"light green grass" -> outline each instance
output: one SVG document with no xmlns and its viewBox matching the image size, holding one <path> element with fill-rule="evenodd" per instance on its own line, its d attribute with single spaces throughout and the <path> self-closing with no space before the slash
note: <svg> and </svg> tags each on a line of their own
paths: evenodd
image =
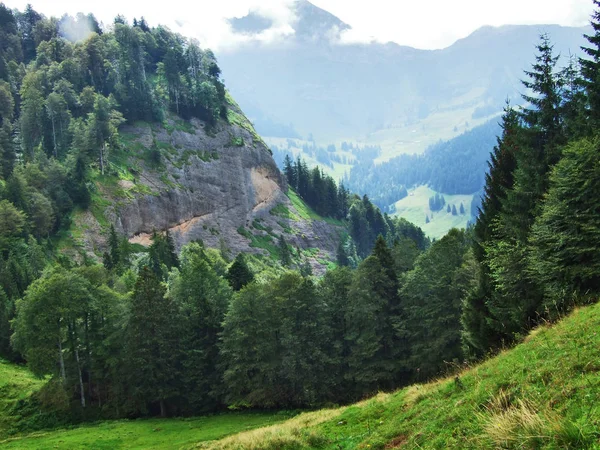
<svg viewBox="0 0 600 450">
<path fill-rule="evenodd" d="M 410 222 L 422 228 L 428 237 L 438 239 L 445 235 L 451 228 L 466 228 L 468 222 L 471 216 L 471 203 L 474 195 L 449 195 L 441 193 L 446 200 L 446 206 L 440 211 L 432 213 L 429 207 L 429 198 L 438 193 L 427 186 L 420 186 L 415 189 L 410 190 L 408 196 L 398 201 L 395 205 L 396 211 L 394 215 L 404 218 Z M 455 205 L 458 212 L 459 210 L 461 201 L 465 209 L 465 214 L 454 216 L 446 210 L 447 205 Z M 430 223 L 426 223 L 426 214 L 430 219 Z"/>
<path fill-rule="evenodd" d="M 279 425 L 233 436 L 218 442 L 203 444 L 202 448 L 225 449 L 306 449 L 310 448 L 333 449 L 381 449 L 388 448 L 425 449 L 600 449 L 600 315 L 600 304 L 576 311 L 556 326 L 538 328 L 521 344 L 477 366 L 463 370 L 457 378 L 453 376 L 423 385 L 415 385 L 390 394 L 380 394 L 370 400 L 337 410 L 324 410 L 313 414 L 311 424 L 297 425 L 301 416 Z"/>
<path fill-rule="evenodd" d="M 318 214 L 303 201 L 294 190 L 288 188 L 287 195 L 291 202 L 298 216 L 302 219 L 310 221 L 315 220 L 322 221 L 338 226 L 343 227 L 344 225 L 342 221 L 335 219 L 327 217 L 323 217 Z"/>
<path fill-rule="evenodd" d="M 65 449 L 107 450 L 126 449 L 178 449 L 188 447 L 194 443 L 219 439 L 231 434 L 276 423 L 290 416 L 262 413 L 240 414 L 236 413 L 187 419 L 160 419 L 105 422 L 82 426 L 74 429 L 56 430 L 12 438 L 0 443 L 0 448 L 26 450 Z"/>
<path fill-rule="evenodd" d="M 26 399 L 33 393 L 41 388 L 45 381 L 35 377 L 24 367 L 8 363 L 0 358 L 0 440 L 4 437 L 13 426 L 16 420 L 11 414 L 10 409 L 18 402 Z"/>
</svg>

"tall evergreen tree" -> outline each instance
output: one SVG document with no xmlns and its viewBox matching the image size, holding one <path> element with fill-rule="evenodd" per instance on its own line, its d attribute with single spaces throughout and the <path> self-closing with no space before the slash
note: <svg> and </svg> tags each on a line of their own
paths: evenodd
<svg viewBox="0 0 600 450">
<path fill-rule="evenodd" d="M 236 257 L 234 261 L 228 270 L 226 277 L 230 285 L 234 291 L 239 291 L 245 286 L 251 283 L 254 279 L 254 275 L 248 266 L 245 257 L 243 253 L 239 253 Z"/>
<path fill-rule="evenodd" d="M 591 22 L 593 33 L 589 35 L 584 35 L 590 44 L 589 47 L 582 47 L 583 51 L 591 58 L 581 58 L 580 61 L 584 86 L 586 91 L 589 111 L 590 129 L 595 131 L 600 125 L 600 0 L 593 0 L 595 7 Z"/>
<path fill-rule="evenodd" d="M 222 324 L 231 296 L 231 289 L 223 278 L 218 276 L 204 250 L 199 244 L 190 244 L 183 249 L 181 256 L 181 264 L 180 271 L 175 271 L 169 282 L 169 295 L 181 310 L 182 322 L 179 327 L 179 334 L 181 342 L 182 376 L 185 387 L 185 399 L 191 406 L 193 411 L 211 411 L 221 405 L 223 391 L 222 384 L 222 373 L 218 348 L 219 336 L 222 330 Z"/>
<path fill-rule="evenodd" d="M 182 387 L 180 383 L 181 370 L 180 363 L 181 356 L 179 342 L 180 326 L 179 313 L 177 306 L 173 301 L 165 297 L 166 289 L 153 271 L 146 267 L 141 271 L 136 283 L 131 301 L 126 332 L 125 351 L 126 374 L 125 379 L 131 397 L 139 411 L 146 413 L 155 405 L 159 407 L 160 415 L 164 417 L 168 414 L 169 402 L 173 401 L 180 395 Z"/>
</svg>

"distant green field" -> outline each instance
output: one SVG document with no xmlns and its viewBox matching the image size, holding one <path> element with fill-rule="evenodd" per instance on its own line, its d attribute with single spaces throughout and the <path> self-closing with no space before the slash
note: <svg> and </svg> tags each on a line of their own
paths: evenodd
<svg viewBox="0 0 600 450">
<path fill-rule="evenodd" d="M 422 228 L 428 237 L 438 239 L 445 235 L 451 228 L 465 228 L 471 216 L 471 202 L 474 195 L 449 195 L 441 193 L 444 197 L 447 205 L 455 205 L 458 211 L 462 201 L 466 214 L 454 216 L 450 213 L 448 213 L 445 206 L 440 212 L 432 213 L 429 208 L 429 198 L 435 195 L 437 192 L 426 186 L 421 186 L 417 188 L 409 191 L 409 195 L 395 204 L 396 212 L 394 215 L 402 217 Z M 430 218 L 430 223 L 426 224 L 426 216 Z"/>
<path fill-rule="evenodd" d="M 77 428 L 36 433 L 0 441 L 0 448 L 26 450 L 67 449 L 111 450 L 122 449 L 178 449 L 188 447 L 195 443 L 219 439 L 232 434 L 264 426 L 275 424 L 290 417 L 285 415 L 254 413 L 256 414 L 228 414 L 186 419 L 160 419 L 104 422 L 82 426 Z"/>
</svg>

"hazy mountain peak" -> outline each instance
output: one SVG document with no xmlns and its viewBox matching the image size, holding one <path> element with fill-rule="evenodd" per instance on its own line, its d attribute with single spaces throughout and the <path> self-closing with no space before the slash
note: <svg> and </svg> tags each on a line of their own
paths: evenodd
<svg viewBox="0 0 600 450">
<path fill-rule="evenodd" d="M 308 40 L 320 40 L 325 39 L 329 40 L 339 38 L 340 33 L 345 30 L 349 30 L 351 27 L 332 14 L 314 5 L 306 0 L 294 0 L 290 5 L 291 19 L 289 25 L 294 32 L 296 38 L 303 41 Z M 239 18 L 231 18 L 227 20 L 235 34 L 253 35 L 257 36 L 268 31 L 277 25 L 274 20 L 262 11 L 252 10 L 246 16 Z"/>
<path fill-rule="evenodd" d="M 338 34 L 342 31 L 350 29 L 351 27 L 332 14 L 314 5 L 306 0 L 297 0 L 294 4 L 294 8 L 297 20 L 294 26 L 297 35 L 301 37 L 322 37 L 330 35 L 332 32 Z"/>
</svg>

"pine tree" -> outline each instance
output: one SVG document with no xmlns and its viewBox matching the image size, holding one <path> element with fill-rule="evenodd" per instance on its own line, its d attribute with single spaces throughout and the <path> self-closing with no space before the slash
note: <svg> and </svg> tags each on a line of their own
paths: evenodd
<svg viewBox="0 0 600 450">
<path fill-rule="evenodd" d="M 346 250 L 344 239 L 340 239 L 337 250 L 336 257 L 338 265 L 342 267 L 346 267 L 350 265 L 350 261 Z"/>
<path fill-rule="evenodd" d="M 280 256 L 281 262 L 283 266 L 288 267 L 291 263 L 291 255 L 289 247 L 283 235 L 280 235 L 278 239 L 278 245 Z"/>
<path fill-rule="evenodd" d="M 544 286 L 546 295 L 544 309 L 561 311 L 572 306 L 572 300 L 580 301 L 577 297 L 597 294 L 600 290 L 600 261 L 596 248 L 600 234 L 600 228 L 597 218 L 600 189 L 600 166 L 598 162 L 599 141 L 595 139 L 578 141 L 569 145 L 565 150 L 563 158 L 555 168 L 551 177 L 551 185 L 541 213 L 537 218 L 532 230 L 530 241 L 532 245 L 531 265 L 539 285 Z"/>
<path fill-rule="evenodd" d="M 185 247 L 182 252 L 180 269 L 169 279 L 169 295 L 181 311 L 182 321 L 179 325 L 178 330 L 181 341 L 182 377 L 185 388 L 185 399 L 194 411 L 212 411 L 221 405 L 223 393 L 222 379 L 223 375 L 218 346 L 223 321 L 232 293 L 228 283 L 216 273 L 213 263 L 199 244 L 194 243 Z M 243 257 L 237 260 L 246 265 Z"/>
<path fill-rule="evenodd" d="M 179 344 L 180 322 L 177 307 L 172 301 L 165 297 L 166 289 L 153 271 L 146 267 L 141 271 L 135 286 L 131 301 L 125 341 L 126 381 L 129 392 L 140 411 L 145 412 L 154 404 L 160 406 L 160 413 L 164 418 L 168 413 L 168 403 L 176 398 L 181 391 L 180 378 L 181 374 Z"/>
<path fill-rule="evenodd" d="M 349 303 L 348 295 L 353 275 L 352 271 L 346 267 L 340 267 L 326 272 L 319 284 L 318 290 L 325 302 L 327 322 L 331 334 L 328 343 L 328 355 L 331 361 L 331 368 L 328 370 L 332 393 L 332 398 L 338 401 L 350 401 L 353 387 L 347 380 L 348 364 L 351 343 L 346 338 L 348 331 L 346 316 Z"/>
<path fill-rule="evenodd" d="M 236 257 L 232 265 L 228 270 L 226 277 L 230 285 L 234 291 L 239 291 L 245 286 L 251 283 L 254 279 L 254 275 L 248 266 L 245 257 L 244 253 L 239 253 Z"/>
<path fill-rule="evenodd" d="M 474 256 L 480 265 L 479 278 L 476 288 L 468 292 L 464 300 L 462 320 L 463 326 L 463 341 L 468 355 L 483 356 L 487 351 L 500 345 L 500 335 L 490 327 L 491 315 L 488 305 L 491 298 L 493 287 L 490 275 L 490 269 L 484 248 L 492 242 L 494 230 L 492 226 L 497 219 L 507 195 L 508 190 L 512 189 L 514 182 L 514 172 L 516 168 L 516 155 L 524 144 L 523 136 L 524 132 L 519 115 L 507 102 L 501 122 L 502 134 L 498 139 L 490 157 L 489 168 L 486 178 L 482 203 L 474 230 L 475 238 L 473 244 Z"/>
<path fill-rule="evenodd" d="M 590 45 L 589 47 L 582 47 L 583 51 L 591 58 L 581 58 L 580 61 L 583 78 L 583 82 L 587 97 L 589 110 L 590 128 L 592 130 L 598 129 L 600 125 L 600 0 L 592 0 L 596 8 L 593 14 L 591 22 L 591 26 L 594 34 L 584 35 Z"/>
<path fill-rule="evenodd" d="M 109 245 L 109 251 L 110 259 L 112 267 L 117 267 L 121 264 L 120 245 L 119 238 L 115 230 L 114 225 L 111 224 L 108 243 Z"/>
<path fill-rule="evenodd" d="M 283 172 L 289 185 L 294 189 L 297 189 L 297 175 L 296 168 L 292 160 L 287 153 L 284 160 L 284 168 Z"/>
<path fill-rule="evenodd" d="M 522 112 L 521 116 L 528 127 L 525 134 L 525 144 L 516 155 L 517 167 L 514 173 L 513 187 L 507 191 L 497 220 L 493 226 L 493 240 L 485 247 L 493 287 L 488 306 L 497 332 L 506 339 L 510 340 L 538 323 L 543 312 L 540 308 L 542 301 L 541 288 L 532 277 L 527 265 L 530 250 L 528 246 L 529 232 L 540 207 L 541 200 L 548 186 L 548 175 L 553 164 L 558 161 L 564 138 L 560 113 L 560 97 L 558 91 L 558 82 L 554 70 L 557 61 L 547 36 L 542 34 L 535 63 L 531 71 L 526 72 L 530 79 L 523 84 L 534 93 L 523 97 L 533 106 Z"/>
<path fill-rule="evenodd" d="M 466 238 L 464 232 L 454 229 L 438 241 L 434 242 L 429 250 L 417 258 L 414 270 L 408 273 L 400 293 L 404 303 L 406 334 L 410 352 L 410 367 L 418 382 L 435 375 L 444 368 L 444 361 L 459 361 L 462 357 L 461 329 L 459 320 L 461 313 L 461 297 L 475 282 L 474 272 L 468 269 L 464 280 L 461 272 L 459 284 L 459 272 L 470 244 Z"/>
<path fill-rule="evenodd" d="M 453 203 L 452 207 L 451 212 L 453 216 L 457 216 L 458 214 L 457 210 L 455 205 Z"/>
</svg>

